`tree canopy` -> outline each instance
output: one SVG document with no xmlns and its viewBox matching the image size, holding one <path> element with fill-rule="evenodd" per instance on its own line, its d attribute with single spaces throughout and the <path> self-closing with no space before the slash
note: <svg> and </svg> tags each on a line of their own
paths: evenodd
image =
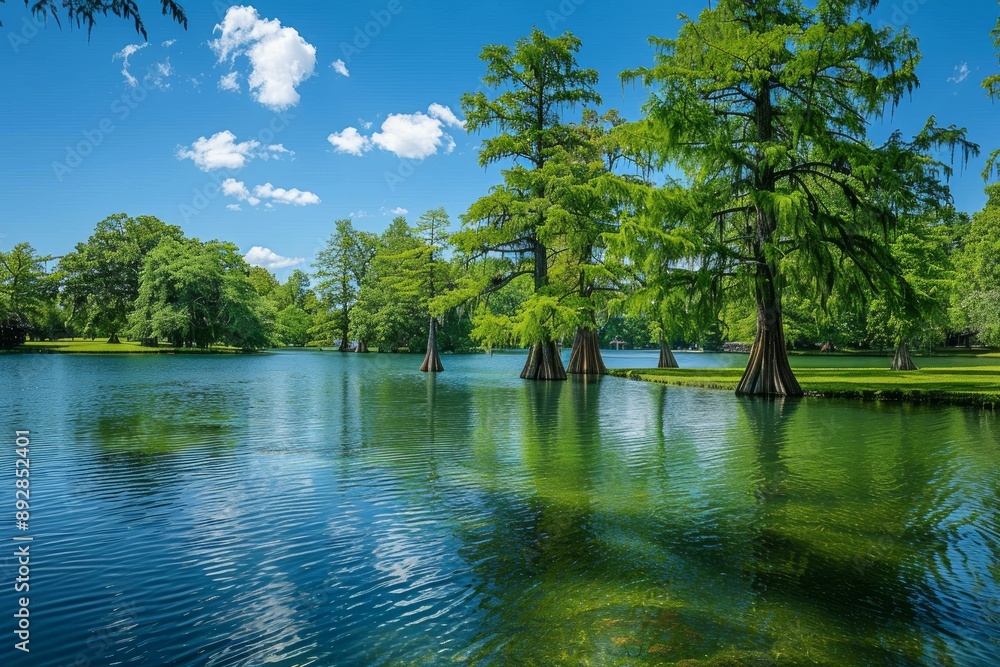
<svg viewBox="0 0 1000 667">
<path fill-rule="evenodd" d="M 787 361 L 781 294 L 793 280 L 811 284 L 820 298 L 827 298 L 847 265 L 870 289 L 906 300 L 910 289 L 889 244 L 900 210 L 947 169 L 929 155 L 934 149 L 960 147 L 964 157 L 976 151 L 959 128 L 939 128 L 932 119 L 912 142 L 895 135 L 876 147 L 866 136 L 870 120 L 899 104 L 919 83 L 915 72 L 919 57 L 916 40 L 905 31 L 875 28 L 860 16 L 877 3 L 863 0 L 828 0 L 812 8 L 794 0 L 721 0 L 694 20 L 686 18 L 677 39 L 651 39 L 657 51 L 656 65 L 623 73 L 624 81 L 641 81 L 652 89 L 645 119 L 629 128 L 632 148 L 650 152 L 659 167 L 679 167 L 685 180 L 678 193 L 692 220 L 711 219 L 710 256 L 719 275 L 750 281 L 757 307 L 756 337 L 739 393 L 797 395 L 802 393 Z"/>
</svg>

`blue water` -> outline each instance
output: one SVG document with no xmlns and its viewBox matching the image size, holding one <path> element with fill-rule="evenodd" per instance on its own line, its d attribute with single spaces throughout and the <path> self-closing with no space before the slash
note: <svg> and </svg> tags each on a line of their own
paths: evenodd
<svg viewBox="0 0 1000 667">
<path fill-rule="evenodd" d="M 11 355 L 0 357 L 0 400 L 7 435 L 2 451 L 5 555 L 13 553 L 13 536 L 31 536 L 31 656 L 14 651 L 15 560 L 0 559 L 0 665 L 486 665 L 615 664 L 768 664 L 991 665 L 1000 648 L 1000 475 L 1000 431 L 994 414 L 956 408 L 806 399 L 784 403 L 738 399 L 731 394 L 618 380 L 529 383 L 517 378 L 524 354 L 444 356 L 445 372 L 437 376 L 418 373 L 419 357 L 292 351 L 252 356 L 139 356 Z M 31 430 L 31 529 L 22 533 L 13 528 L 14 428 Z M 608 366 L 653 365 L 656 352 L 607 353 Z M 743 356 L 680 354 L 681 366 L 739 363 Z"/>
</svg>

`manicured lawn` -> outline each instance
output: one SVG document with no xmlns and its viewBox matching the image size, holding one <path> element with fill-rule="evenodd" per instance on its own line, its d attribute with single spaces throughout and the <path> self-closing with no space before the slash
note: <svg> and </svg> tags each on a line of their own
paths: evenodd
<svg viewBox="0 0 1000 667">
<path fill-rule="evenodd" d="M 1000 406 L 1000 365 L 992 367 L 946 368 L 930 368 L 909 372 L 894 372 L 889 370 L 866 368 L 795 368 L 795 374 L 805 392 L 814 396 L 937 402 L 994 407 Z M 674 385 L 734 391 L 743 373 L 742 368 L 724 368 L 720 369 L 613 369 L 608 372 L 614 376 Z"/>
<path fill-rule="evenodd" d="M 206 349 L 192 348 L 178 348 L 163 344 L 158 347 L 143 347 L 136 341 L 124 341 L 118 344 L 108 344 L 105 339 L 92 340 L 77 339 L 73 340 L 63 339 L 58 341 L 28 342 L 18 349 L 24 352 L 49 353 L 121 354 L 196 353 L 239 353 L 239 349 L 228 347 L 214 347 Z"/>
</svg>

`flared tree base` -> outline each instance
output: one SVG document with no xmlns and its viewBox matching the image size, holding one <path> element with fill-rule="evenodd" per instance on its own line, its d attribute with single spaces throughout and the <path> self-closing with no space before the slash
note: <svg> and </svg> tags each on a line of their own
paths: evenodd
<svg viewBox="0 0 1000 667">
<path fill-rule="evenodd" d="M 784 344 L 784 339 L 780 327 L 761 331 L 760 326 L 752 349 L 746 370 L 736 390 L 737 395 L 764 396 L 784 396 L 795 397 L 803 395 L 803 391 L 792 371 Z"/>
<path fill-rule="evenodd" d="M 907 342 L 901 342 L 896 349 L 891 367 L 892 371 L 915 371 L 919 369 L 913 362 Z"/>
<path fill-rule="evenodd" d="M 359 340 L 355 352 L 358 353 L 369 353 L 369 348 L 364 340 Z"/>
<path fill-rule="evenodd" d="M 603 361 L 596 332 L 580 327 L 577 332 L 571 353 L 566 373 L 584 375 L 603 375 L 607 373 L 607 369 Z"/>
<path fill-rule="evenodd" d="M 555 343 L 550 341 L 534 343 L 530 348 L 527 361 L 520 375 L 521 379 L 536 380 L 567 380 L 567 375 L 562 362 L 560 352 Z"/>
<path fill-rule="evenodd" d="M 442 372 L 444 369 L 438 351 L 436 341 L 436 320 L 431 316 L 429 324 L 429 332 L 428 337 L 427 352 L 420 368 L 420 372 Z"/>
<path fill-rule="evenodd" d="M 425 356 L 422 364 L 420 368 L 420 372 L 442 372 L 444 368 L 437 350 L 436 346 L 429 348 Z"/>
<path fill-rule="evenodd" d="M 664 341 L 660 341 L 660 353 L 657 368 L 679 368 L 679 366 L 668 343 Z"/>
<path fill-rule="evenodd" d="M 117 334 L 111 334 L 111 335 L 107 341 L 107 344 L 120 344 L 121 342 Z"/>
</svg>

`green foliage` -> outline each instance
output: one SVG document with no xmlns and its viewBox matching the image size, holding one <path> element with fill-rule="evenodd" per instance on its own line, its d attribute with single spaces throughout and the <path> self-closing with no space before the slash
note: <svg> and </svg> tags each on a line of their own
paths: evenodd
<svg viewBox="0 0 1000 667">
<path fill-rule="evenodd" d="M 147 257 L 135 309 L 130 319 L 132 336 L 142 339 L 166 339 L 176 347 L 189 346 L 204 348 L 217 343 L 250 350 L 268 347 L 275 342 L 275 329 L 271 309 L 259 297 L 250 278 L 250 271 L 235 245 L 216 241 L 202 243 L 196 239 L 168 239 L 159 244 Z"/>
<path fill-rule="evenodd" d="M 990 346 L 1000 344 L 1000 231 L 1000 184 L 994 184 L 987 187 L 988 200 L 983 210 L 975 214 L 962 239 L 961 247 L 956 254 L 957 279 L 956 284 L 956 298 L 966 316 L 969 324 L 983 342 Z"/>
<path fill-rule="evenodd" d="M 289 305 L 277 313 L 277 322 L 281 341 L 287 345 L 304 346 L 312 340 L 310 332 L 315 323 L 311 315 L 300 307 L 295 305 Z"/>
<path fill-rule="evenodd" d="M 627 349 L 640 349 L 649 345 L 656 336 L 650 331 L 650 322 L 644 318 L 618 315 L 613 315 L 599 331 L 599 339 L 602 347 L 611 347 L 611 342 L 615 340 L 623 341 Z M 682 341 L 668 338 L 668 342 L 675 344 Z"/>
<path fill-rule="evenodd" d="M 25 342 L 29 328 L 29 324 L 26 319 L 19 315 L 15 314 L 11 314 L 0 319 L 0 349 L 7 350 L 13 349 L 21 345 Z"/>
<path fill-rule="evenodd" d="M 467 282 L 463 290 L 483 294 L 498 290 L 520 276 L 533 276 L 535 296 L 524 304 L 524 310 L 514 326 L 521 341 L 529 343 L 552 340 L 563 334 L 568 324 L 561 316 L 577 317 L 577 308 L 563 306 L 561 299 L 576 288 L 576 273 L 567 271 L 550 281 L 550 272 L 568 249 L 579 250 L 574 261 L 581 262 L 586 239 L 575 235 L 574 223 L 581 221 L 579 206 L 586 206 L 588 200 L 576 187 L 587 162 L 573 152 L 587 142 L 586 134 L 562 121 L 562 113 L 569 107 L 601 102 L 595 90 L 597 72 L 577 67 L 576 57 L 581 41 L 569 33 L 551 39 L 536 28 L 529 37 L 518 40 L 513 49 L 502 45 L 485 46 L 480 57 L 486 64 L 485 86 L 497 92 L 491 99 L 484 91 L 462 96 L 468 131 L 494 130 L 496 134 L 483 140 L 478 160 L 482 166 L 513 160 L 513 165 L 502 171 L 503 183 L 472 204 L 463 218 L 463 229 L 452 238 L 458 250 L 472 261 L 488 255 L 506 260 L 504 273 L 480 283 L 475 291 Z M 574 279 L 567 289 L 566 280 L 571 273 Z"/>
<path fill-rule="evenodd" d="M 133 21 L 135 29 L 144 39 L 148 39 L 147 31 L 141 17 L 135 0 L 25 0 L 24 5 L 30 8 L 35 16 L 46 20 L 51 17 L 61 28 L 59 9 L 63 10 L 71 23 L 75 23 L 78 28 L 86 27 L 89 35 L 92 31 L 98 15 L 105 16 L 111 14 L 119 18 Z M 182 7 L 174 0 L 160 0 L 162 14 L 169 17 L 186 29 L 188 25 L 188 19 Z M 0 0 L 1 5 L 7 0 Z"/>
<path fill-rule="evenodd" d="M 178 241 L 184 237 L 179 227 L 166 224 L 151 216 L 132 218 L 123 213 L 111 216 L 98 224 L 93 235 L 61 260 L 59 266 L 64 281 L 61 296 L 73 319 L 85 333 L 115 337 L 125 329 L 139 292 L 139 283 L 148 255 L 163 241 Z"/>
<path fill-rule="evenodd" d="M 29 243 L 19 243 L 7 252 L 0 251 L 0 319 L 14 318 L 29 328 L 39 325 L 47 320 L 49 311 L 53 309 L 58 285 L 58 275 L 48 275 L 43 264 L 48 258 L 40 257 Z"/>
<path fill-rule="evenodd" d="M 940 181 L 951 169 L 933 156 L 938 149 L 959 149 L 965 159 L 979 150 L 966 141 L 964 129 L 938 127 L 932 117 L 911 141 L 895 133 L 880 147 L 867 138 L 869 120 L 896 106 L 919 84 L 915 72 L 920 57 L 916 41 L 905 30 L 877 29 L 858 16 L 873 3 L 863 1 L 829 0 L 811 7 L 793 0 L 748 3 L 741 0 L 720 0 L 693 20 L 687 19 L 676 39 L 651 39 L 657 50 L 656 65 L 623 73 L 624 81 L 640 81 L 654 90 L 645 109 L 647 118 L 622 130 L 624 144 L 633 152 L 650 154 L 654 166 L 680 168 L 685 182 L 664 189 L 662 208 L 667 231 L 683 224 L 694 232 L 700 247 L 693 254 L 702 267 L 710 266 L 722 282 L 749 281 L 766 331 L 757 331 L 764 348 L 785 347 L 781 325 L 782 293 L 793 284 L 824 306 L 837 286 L 847 290 L 864 283 L 867 293 L 881 294 L 897 311 L 917 299 L 891 243 L 901 215 L 924 213 L 949 196 Z M 787 362 L 767 351 L 756 360 L 787 368 Z M 759 386 L 753 378 L 752 390 L 773 391 Z"/>
<path fill-rule="evenodd" d="M 429 258 L 425 244 L 408 225 L 404 217 L 396 217 L 378 240 L 376 249 L 358 295 L 357 304 L 352 313 L 351 332 L 354 337 L 376 347 L 381 351 L 395 351 L 404 347 L 412 351 L 421 350 L 426 341 L 427 323 L 425 315 L 428 295 L 420 289 L 429 283 L 431 272 L 422 270 L 421 258 Z"/>
<path fill-rule="evenodd" d="M 317 254 L 314 275 L 318 280 L 317 291 L 323 306 L 322 312 L 317 318 L 311 333 L 314 338 L 333 342 L 339 336 L 341 348 L 346 350 L 351 324 L 351 311 L 355 304 L 360 286 L 364 280 L 376 249 L 376 235 L 356 230 L 348 218 L 335 221 L 335 232 L 328 240 L 325 248 Z"/>
</svg>

